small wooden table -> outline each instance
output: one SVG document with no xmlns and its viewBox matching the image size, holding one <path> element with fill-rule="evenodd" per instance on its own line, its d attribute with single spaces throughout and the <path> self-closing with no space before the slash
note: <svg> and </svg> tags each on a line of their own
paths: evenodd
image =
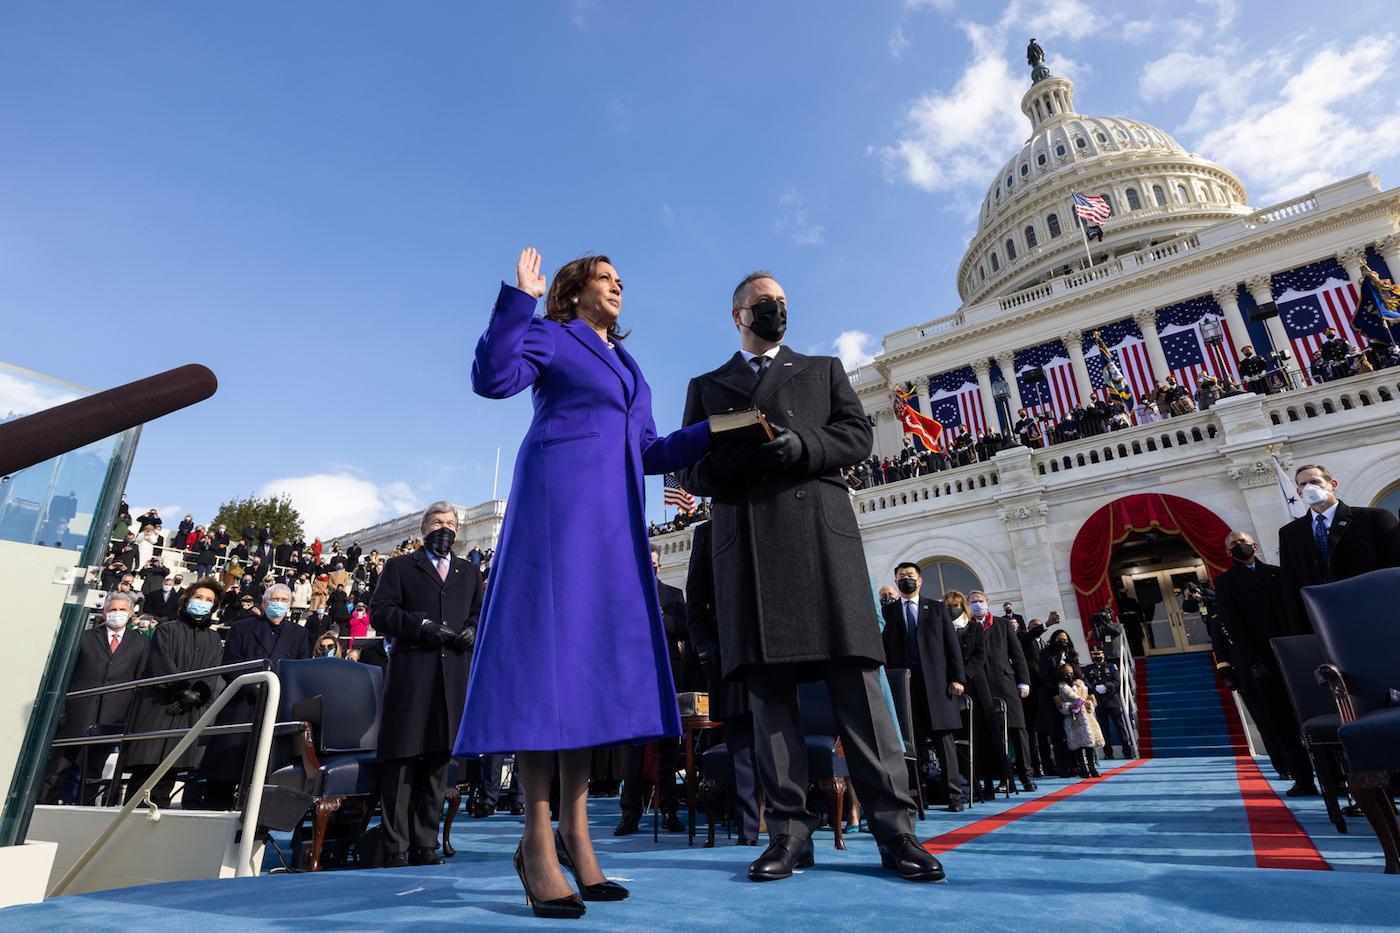
<svg viewBox="0 0 1400 933">
<path fill-rule="evenodd" d="M 723 728 L 723 723 L 710 720 L 707 715 L 682 716 L 682 724 L 686 758 L 686 785 L 688 816 L 688 845 L 693 846 L 696 832 L 695 823 L 695 808 L 696 776 L 694 748 L 695 733 L 704 731 Z"/>
</svg>

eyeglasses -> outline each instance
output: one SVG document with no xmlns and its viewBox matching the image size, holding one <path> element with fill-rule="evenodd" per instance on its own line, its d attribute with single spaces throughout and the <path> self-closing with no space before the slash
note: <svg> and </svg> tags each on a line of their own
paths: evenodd
<svg viewBox="0 0 1400 933">
<path fill-rule="evenodd" d="M 748 306 L 740 306 L 739 310 L 752 310 L 756 312 L 762 309 L 775 306 L 786 312 L 787 306 L 785 298 L 778 298 L 766 297 Z"/>
</svg>

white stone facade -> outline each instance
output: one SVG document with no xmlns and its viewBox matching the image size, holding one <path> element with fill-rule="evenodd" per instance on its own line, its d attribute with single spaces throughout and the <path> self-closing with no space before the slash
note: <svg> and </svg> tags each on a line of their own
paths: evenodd
<svg viewBox="0 0 1400 933">
<path fill-rule="evenodd" d="M 458 529 L 453 549 L 459 556 L 463 556 L 474 547 L 489 550 L 494 549 L 504 518 L 506 500 L 489 500 L 478 505 L 458 508 Z M 375 525 L 323 539 L 327 542 L 338 539 L 343 549 L 357 539 L 365 555 L 376 549 L 382 554 L 388 553 L 404 541 L 420 538 L 422 512 L 414 512 Z"/>
</svg>

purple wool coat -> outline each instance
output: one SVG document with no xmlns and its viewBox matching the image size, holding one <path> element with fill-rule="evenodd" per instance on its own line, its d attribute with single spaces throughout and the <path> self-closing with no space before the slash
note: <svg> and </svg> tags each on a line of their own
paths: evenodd
<svg viewBox="0 0 1400 933">
<path fill-rule="evenodd" d="M 680 723 L 646 532 L 644 475 L 677 471 L 696 463 L 709 448 L 708 424 L 702 422 L 664 437 L 656 435 L 649 388 L 635 361 L 620 344 L 612 351 L 583 320 L 561 323 L 534 317 L 535 298 L 504 283 L 486 330 L 477 345 L 472 374 L 474 392 L 487 398 L 505 398 L 532 387 L 534 415 L 517 457 L 511 491 L 483 605 L 463 716 L 453 754 L 460 755 L 570 749 L 644 741 L 680 734 Z"/>
</svg>

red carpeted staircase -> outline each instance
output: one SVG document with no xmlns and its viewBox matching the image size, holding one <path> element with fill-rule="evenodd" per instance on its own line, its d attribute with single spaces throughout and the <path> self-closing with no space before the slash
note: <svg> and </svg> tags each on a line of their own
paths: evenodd
<svg viewBox="0 0 1400 933">
<path fill-rule="evenodd" d="M 1213 667 L 1212 654 L 1202 652 L 1137 659 L 1136 663 L 1140 753 L 1141 757 L 1204 757 L 1248 754 L 1234 709 L 1225 706 L 1221 698 L 1229 696 L 1220 690 Z"/>
</svg>

